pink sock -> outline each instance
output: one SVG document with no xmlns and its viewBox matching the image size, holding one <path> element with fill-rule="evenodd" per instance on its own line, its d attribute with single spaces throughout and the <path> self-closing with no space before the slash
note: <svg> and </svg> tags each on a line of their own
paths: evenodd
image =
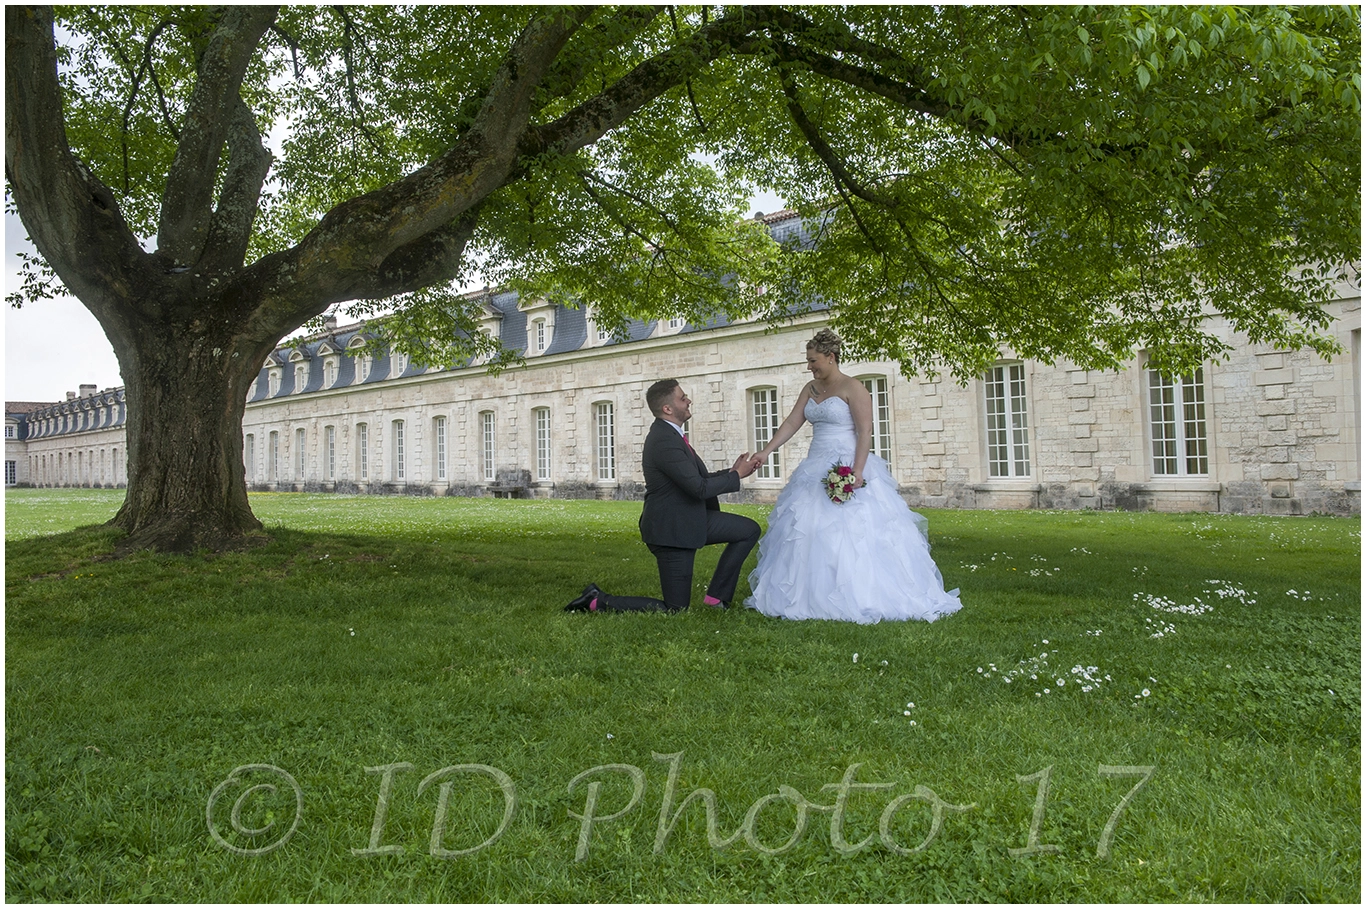
<svg viewBox="0 0 1366 909">
<path fill-rule="evenodd" d="M 590 602 L 589 607 L 590 611 L 597 611 L 598 607 L 598 600 L 595 596 Z"/>
<path fill-rule="evenodd" d="M 712 606 L 719 605 L 722 601 L 710 595 L 704 595 L 704 605 Z"/>
</svg>

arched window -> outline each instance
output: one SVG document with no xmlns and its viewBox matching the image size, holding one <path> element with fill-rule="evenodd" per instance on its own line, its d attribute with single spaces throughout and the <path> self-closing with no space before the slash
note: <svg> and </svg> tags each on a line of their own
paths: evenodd
<svg viewBox="0 0 1366 909">
<path fill-rule="evenodd" d="M 433 435 L 435 442 L 435 456 L 434 479 L 439 482 L 445 482 L 448 476 L 447 465 L 447 417 L 439 416 L 433 419 Z"/>
<path fill-rule="evenodd" d="M 551 432 L 550 411 L 548 407 L 535 408 L 536 444 L 537 459 L 536 464 L 536 470 L 537 480 L 542 482 L 551 480 L 551 447 L 552 437 Z"/>
<path fill-rule="evenodd" d="M 404 420 L 394 420 L 392 424 L 393 465 L 392 470 L 394 482 L 405 482 L 406 474 L 405 430 Z"/>
<path fill-rule="evenodd" d="M 336 427 L 329 425 L 324 428 L 324 479 L 329 482 L 336 481 Z"/>
<path fill-rule="evenodd" d="M 368 424 L 359 422 L 356 426 L 357 462 L 357 473 L 359 481 L 368 481 Z"/>
<path fill-rule="evenodd" d="M 482 411 L 480 415 L 482 438 L 481 471 L 484 482 L 493 482 L 495 478 L 495 414 L 491 411 Z"/>
<path fill-rule="evenodd" d="M 245 435 L 244 444 L 244 460 L 245 476 L 248 482 L 255 481 L 255 439 L 254 434 L 249 433 Z"/>
</svg>

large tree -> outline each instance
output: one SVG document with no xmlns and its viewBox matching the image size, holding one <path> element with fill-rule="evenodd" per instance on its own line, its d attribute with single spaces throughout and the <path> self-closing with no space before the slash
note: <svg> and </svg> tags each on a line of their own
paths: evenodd
<svg viewBox="0 0 1366 909">
<path fill-rule="evenodd" d="M 1322 308 L 1336 265 L 1358 257 L 1360 36 L 1358 8 L 728 7 L 95 7 L 6 9 L 6 172 L 9 193 L 39 253 L 19 297 L 38 299 L 60 282 L 95 314 L 113 344 L 127 388 L 129 491 L 115 522 L 133 546 L 217 546 L 260 527 L 246 502 L 240 425 L 248 387 L 279 340 L 336 305 L 397 307 L 390 338 L 431 360 L 458 356 L 483 343 L 453 283 L 475 276 L 595 308 L 601 321 L 664 315 L 780 317 L 819 299 L 858 354 L 971 376 L 1009 347 L 1022 356 L 1109 368 L 1142 346 L 1157 364 L 1181 369 L 1224 350 L 1208 321 L 1219 316 L 1252 341 L 1333 352 Z M 780 251 L 760 226 L 739 218 L 752 187 L 773 190 L 809 219 L 804 248 Z"/>
</svg>

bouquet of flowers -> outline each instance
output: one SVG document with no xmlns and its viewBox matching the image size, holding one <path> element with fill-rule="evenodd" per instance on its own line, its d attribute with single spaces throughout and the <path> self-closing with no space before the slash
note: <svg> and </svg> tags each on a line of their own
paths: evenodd
<svg viewBox="0 0 1366 909">
<path fill-rule="evenodd" d="M 828 471 L 824 480 L 825 491 L 830 500 L 837 505 L 842 504 L 852 498 L 855 491 L 853 484 L 854 478 L 854 472 L 852 467 L 837 461 Z"/>
</svg>

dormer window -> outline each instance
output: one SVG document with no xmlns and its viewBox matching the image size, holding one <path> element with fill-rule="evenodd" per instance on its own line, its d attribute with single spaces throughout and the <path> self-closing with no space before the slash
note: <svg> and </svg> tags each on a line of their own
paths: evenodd
<svg viewBox="0 0 1366 909">
<path fill-rule="evenodd" d="M 338 374 L 338 365 L 339 361 L 337 356 L 333 355 L 328 357 L 324 361 L 324 375 L 323 388 L 330 388 L 334 386 L 337 380 Z"/>
<path fill-rule="evenodd" d="M 396 351 L 392 353 L 392 364 L 391 377 L 396 378 L 401 376 L 408 370 L 409 364 L 409 357 L 407 353 Z"/>
<path fill-rule="evenodd" d="M 359 377 L 362 382 L 366 381 L 370 378 L 373 366 L 373 357 L 368 353 L 361 354 L 360 365 L 360 372 Z"/>
<path fill-rule="evenodd" d="M 268 394 L 272 396 L 277 395 L 280 391 L 282 379 L 282 370 L 279 368 L 273 368 L 268 371 Z"/>
<path fill-rule="evenodd" d="M 296 363 L 294 369 L 295 393 L 301 393 L 307 384 L 308 374 L 308 364 L 304 363 Z"/>
<path fill-rule="evenodd" d="M 672 331 L 682 328 L 685 323 L 685 320 L 681 318 L 676 317 L 668 319 L 668 329 Z"/>
<path fill-rule="evenodd" d="M 537 353 L 543 353 L 547 346 L 547 342 L 546 323 L 544 319 L 538 319 L 533 324 L 533 332 L 535 340 L 535 349 Z"/>
</svg>

